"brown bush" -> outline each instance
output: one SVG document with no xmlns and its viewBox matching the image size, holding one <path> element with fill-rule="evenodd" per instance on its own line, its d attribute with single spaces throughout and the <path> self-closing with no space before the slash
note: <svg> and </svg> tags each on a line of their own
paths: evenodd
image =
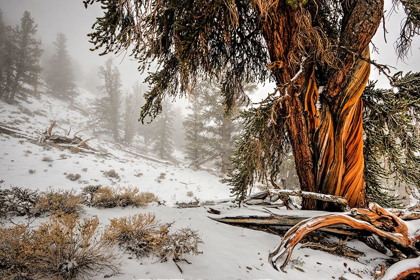
<svg viewBox="0 0 420 280">
<path fill-rule="evenodd" d="M 158 201 L 157 197 L 152 193 L 146 192 L 139 192 L 139 188 L 129 188 L 123 187 L 125 188 L 120 189 L 119 196 L 119 201 L 118 206 L 124 207 L 129 206 L 146 207 L 149 203 Z"/>
<path fill-rule="evenodd" d="M 79 214 L 83 208 L 82 202 L 84 201 L 82 197 L 75 194 L 74 190 L 51 190 L 41 195 L 36 205 L 36 209 L 42 213 L 49 212 L 53 214 L 75 214 L 79 215 Z"/>
<path fill-rule="evenodd" d="M 154 194 L 146 192 L 139 192 L 139 188 L 133 188 L 121 187 L 117 188 L 105 187 L 99 187 L 93 194 L 92 199 L 91 197 L 90 205 L 97 207 L 109 208 L 118 207 L 116 206 L 124 207 L 131 206 L 144 207 L 148 205 L 149 202 L 158 201 L 157 197 Z"/>
<path fill-rule="evenodd" d="M 120 179 L 120 177 L 118 173 L 113 169 L 108 171 L 103 172 L 103 174 L 105 177 L 114 178 L 118 180 Z"/>
<path fill-rule="evenodd" d="M 137 214 L 132 216 L 112 219 L 110 225 L 105 228 L 105 235 L 107 239 L 123 248 L 127 251 L 134 254 L 137 257 L 146 257 L 154 252 L 159 251 L 162 246 L 168 237 L 169 229 L 170 224 L 163 224 L 156 219 L 155 215 L 151 213 L 145 214 Z"/>
<path fill-rule="evenodd" d="M 94 194 L 91 200 L 91 205 L 95 207 L 110 208 L 116 207 L 118 204 L 118 195 L 115 189 L 108 187 L 100 187 Z"/>
<path fill-rule="evenodd" d="M 33 274 L 32 267 L 30 263 L 33 259 L 31 244 L 31 233 L 26 225 L 17 225 L 10 227 L 0 227 L 0 279 L 19 279 L 18 276 L 22 279 L 27 276 Z"/>
<path fill-rule="evenodd" d="M 70 148 L 71 153 L 75 153 L 76 154 L 81 152 L 81 150 L 79 148 L 72 146 Z"/>
<path fill-rule="evenodd" d="M 114 273 L 118 273 L 119 270 L 113 246 L 103 236 L 98 234 L 99 221 L 97 217 L 91 219 L 87 219 L 82 222 L 76 219 L 76 215 L 64 215 L 66 216 L 56 217 L 48 222 L 43 224 L 35 231 L 34 236 L 39 242 L 48 244 L 50 246 L 43 246 L 43 249 L 35 254 L 38 264 L 38 273 L 49 279 L 55 277 L 62 279 L 89 279 L 100 272 L 106 270 L 110 270 Z"/>
<path fill-rule="evenodd" d="M 42 161 L 49 162 L 53 162 L 54 161 L 51 157 L 47 156 L 46 156 L 42 158 Z"/>
<path fill-rule="evenodd" d="M 75 174 L 69 173 L 71 174 L 67 174 L 66 177 L 68 179 L 72 181 L 76 181 L 76 180 L 80 179 L 81 175 L 79 174 Z"/>
<path fill-rule="evenodd" d="M 139 258 L 154 255 L 160 258 L 162 262 L 171 259 L 175 262 L 184 261 L 188 262 L 185 258 L 186 254 L 196 255 L 200 253 L 198 250 L 198 244 L 203 243 L 202 239 L 199 237 L 198 232 L 188 228 L 183 228 L 170 235 L 169 230 L 171 224 L 165 224 L 156 219 L 155 215 L 151 213 L 145 214 L 137 214 L 133 216 L 112 219 L 110 225 L 105 228 L 105 235 L 107 239 Z"/>
<path fill-rule="evenodd" d="M 53 216 L 49 222 L 44 223 L 36 230 L 32 230 L 27 226 L 0 227 L 0 264 L 1 270 L 0 279 L 38 279 L 89 279 L 95 275 L 109 269 L 115 274 L 119 272 L 118 266 L 113 245 L 98 232 L 99 221 L 97 217 L 80 222 L 75 215 Z"/>
</svg>

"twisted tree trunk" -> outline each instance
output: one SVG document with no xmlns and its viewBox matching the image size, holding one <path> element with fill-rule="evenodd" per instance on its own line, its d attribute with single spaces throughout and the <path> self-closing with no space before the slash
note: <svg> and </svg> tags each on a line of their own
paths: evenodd
<svg viewBox="0 0 420 280">
<path fill-rule="evenodd" d="M 338 39 L 339 44 L 334 51 L 334 55 L 339 63 L 334 67 L 323 68 L 316 64 L 315 59 L 300 53 L 301 43 L 299 37 L 303 31 L 300 23 L 304 7 L 296 8 L 283 2 L 277 3 L 277 8 L 270 9 L 262 28 L 272 64 L 268 65 L 276 79 L 282 102 L 281 106 L 275 106 L 274 110 L 285 110 L 287 114 L 287 126 L 302 191 L 317 192 L 345 197 L 348 201 L 350 207 L 360 207 L 366 204 L 363 174 L 364 167 L 363 152 L 362 101 L 360 97 L 368 80 L 370 70 L 368 45 L 378 27 L 383 14 L 383 0 L 342 1 L 344 14 L 342 21 L 341 32 Z M 317 203 L 311 199 L 303 199 L 303 209 L 335 207 L 324 203 Z M 304 28 L 318 30 L 311 19 L 316 16 L 317 11 L 311 11 L 308 7 L 309 13 L 305 14 L 307 21 Z M 327 81 L 322 82 L 323 89 L 320 93 L 318 77 L 328 77 Z M 260 10 L 262 18 L 265 15 Z"/>
</svg>

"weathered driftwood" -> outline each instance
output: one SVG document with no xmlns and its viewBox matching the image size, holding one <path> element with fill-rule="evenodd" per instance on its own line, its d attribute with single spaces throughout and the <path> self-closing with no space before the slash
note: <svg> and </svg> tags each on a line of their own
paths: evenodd
<svg viewBox="0 0 420 280">
<path fill-rule="evenodd" d="M 247 197 L 244 201 L 245 204 L 252 205 L 267 205 L 278 204 L 278 201 L 282 201 L 283 205 L 287 207 L 289 210 L 298 208 L 290 197 L 295 196 L 305 198 L 309 198 L 321 201 L 335 203 L 340 206 L 341 210 L 344 211 L 349 210 L 348 204 L 347 200 L 341 197 L 337 196 L 303 191 L 297 190 L 288 190 L 271 189 L 253 194 Z"/>
<path fill-rule="evenodd" d="M 273 215 L 264 217 L 260 216 L 248 216 L 226 217 L 217 218 L 213 217 L 208 217 L 211 219 L 223 223 L 236 226 L 251 227 L 255 229 L 258 227 L 291 227 L 295 225 L 304 220 L 308 219 L 307 217 L 288 215 L 278 215 L 276 216 Z M 347 228 L 340 225 L 335 227 L 331 227 L 320 229 L 321 231 L 331 233 L 343 235 L 348 236 L 357 236 L 357 233 L 353 232 Z"/>
<path fill-rule="evenodd" d="M 385 210 L 375 203 L 371 203 L 368 209 L 352 209 L 352 216 L 346 215 L 329 215 L 308 219 L 300 222 L 291 228 L 284 236 L 280 244 L 269 256 L 270 263 L 277 269 L 277 264 L 283 256 L 286 256 L 284 261 L 280 268 L 283 272 L 291 256 L 295 247 L 304 236 L 316 230 L 329 226 L 343 224 L 355 229 L 369 232 L 375 234 L 387 242 L 396 246 L 396 248 L 404 250 L 406 254 L 420 255 L 420 253 L 413 245 L 416 239 L 408 235 L 408 229 L 406 225 L 401 219 Z"/>
<path fill-rule="evenodd" d="M 269 189 L 270 195 L 277 195 L 282 198 L 285 197 L 296 196 L 304 198 L 308 198 L 317 200 L 321 201 L 337 203 L 339 205 L 340 205 L 342 210 L 347 210 L 349 209 L 347 200 L 344 198 L 337 196 L 324 194 L 309 192 L 297 190 L 283 190 L 271 189 L 270 191 Z"/>
<path fill-rule="evenodd" d="M 388 280 L 392 280 L 415 279 L 420 279 L 420 257 L 417 258 L 404 260 L 396 263 L 389 267 L 387 271 L 386 270 L 382 277 L 382 275 L 379 276 L 375 279 Z"/>
<path fill-rule="evenodd" d="M 388 211 L 390 212 L 396 216 L 403 220 L 415 220 L 420 219 L 420 211 L 418 210 L 414 211 L 409 208 L 407 210 L 403 210 L 395 209 Z"/>
<path fill-rule="evenodd" d="M 56 125 L 56 121 L 53 121 L 48 129 L 39 137 L 38 142 L 41 143 L 46 143 L 50 142 L 58 144 L 62 144 L 73 145 L 78 148 L 82 148 L 93 151 L 98 151 L 90 146 L 86 143 L 92 140 L 97 138 L 97 136 L 94 136 L 90 138 L 84 140 L 76 135 L 81 131 L 76 132 L 71 139 L 69 136 L 57 135 L 53 134 L 53 129 Z"/>
<path fill-rule="evenodd" d="M 48 129 L 37 138 L 20 131 L 17 129 L 11 128 L 0 124 L 0 133 L 2 133 L 34 141 L 36 141 L 39 143 L 52 143 L 60 145 L 62 147 L 68 148 L 72 147 L 76 147 L 85 152 L 97 152 L 97 150 L 88 145 L 87 142 L 97 138 L 97 136 L 94 136 L 85 140 L 75 135 L 81 131 L 75 133 L 73 137 L 71 138 L 67 136 L 57 135 L 53 134 L 53 129 L 57 122 L 53 121 Z"/>
</svg>

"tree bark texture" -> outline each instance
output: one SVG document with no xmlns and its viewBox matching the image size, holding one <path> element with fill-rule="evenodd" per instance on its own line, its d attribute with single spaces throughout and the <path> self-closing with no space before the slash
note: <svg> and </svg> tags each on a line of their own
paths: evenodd
<svg viewBox="0 0 420 280">
<path fill-rule="evenodd" d="M 369 43 L 379 26 L 383 13 L 383 0 L 342 1 L 345 15 L 342 20 L 341 33 L 334 54 L 339 62 L 338 67 L 331 67 L 327 70 L 317 66 L 315 60 L 302 55 L 296 59 L 299 54 L 297 45 L 300 29 L 298 20 L 302 20 L 299 14 L 305 8 L 295 8 L 283 2 L 277 4 L 276 8 L 270 9 L 262 28 L 272 64 L 268 65 L 275 77 L 280 93 L 282 102 L 281 106 L 275 106 L 274 110 L 285 110 L 287 117 L 286 123 L 296 165 L 296 169 L 302 190 L 340 196 L 348 200 L 350 207 L 360 207 L 366 204 L 363 175 L 364 168 L 363 153 L 363 136 L 362 115 L 363 105 L 361 97 L 370 73 L 370 65 L 367 61 L 369 57 Z M 303 209 L 327 208 L 326 203 L 321 204 L 312 199 L 304 199 Z M 329 77 L 322 85 L 323 89 L 320 93 L 317 76 Z M 300 61 L 300 65 L 296 65 L 296 60 Z"/>
</svg>

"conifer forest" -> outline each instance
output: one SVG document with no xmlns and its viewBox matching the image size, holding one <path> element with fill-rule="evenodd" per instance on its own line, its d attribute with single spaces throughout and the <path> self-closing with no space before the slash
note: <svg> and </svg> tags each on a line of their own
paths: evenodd
<svg viewBox="0 0 420 280">
<path fill-rule="evenodd" d="M 420 276 L 420 0 L 135 0 L 0 0 L 0 279 L 10 280 L 63 279 L 336 279 L 417 280 Z"/>
</svg>

